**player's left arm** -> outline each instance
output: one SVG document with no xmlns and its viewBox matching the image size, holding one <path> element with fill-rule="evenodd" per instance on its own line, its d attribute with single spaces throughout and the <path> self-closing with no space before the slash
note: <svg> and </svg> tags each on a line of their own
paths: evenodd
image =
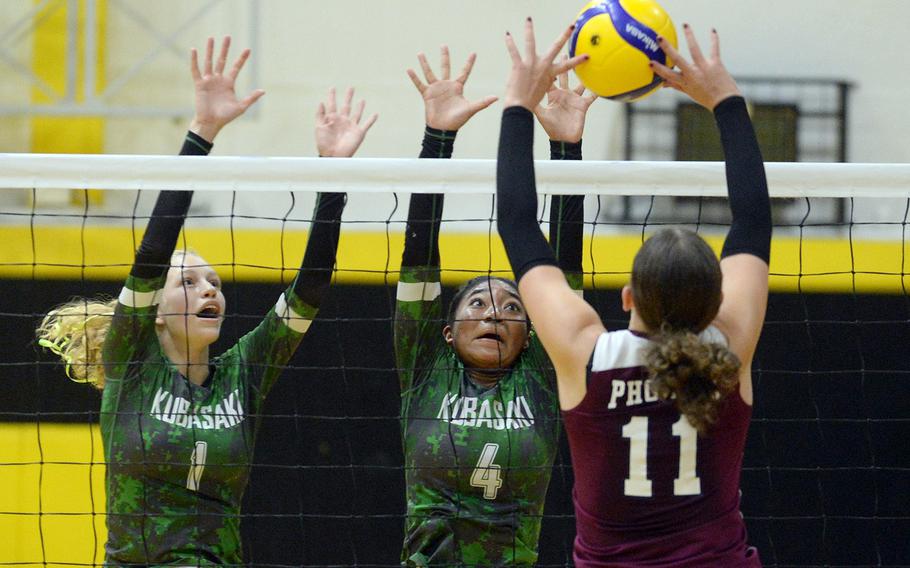
<svg viewBox="0 0 910 568">
<path fill-rule="evenodd" d="M 703 54 L 690 26 L 686 26 L 685 34 L 692 60 L 684 59 L 666 40 L 661 40 L 661 46 L 678 65 L 678 72 L 653 62 L 654 72 L 664 78 L 668 86 L 689 95 L 694 101 L 713 112 L 719 129 L 724 150 L 729 200 L 733 219 L 722 251 L 723 299 L 715 324 L 729 338 L 731 350 L 741 359 L 740 392 L 744 401 L 751 403 L 752 394 L 750 366 L 764 321 L 768 295 L 768 281 L 772 224 L 770 201 L 762 157 L 745 102 L 736 83 L 721 61 L 718 33 L 712 29 L 710 50 L 707 56 Z"/>
<path fill-rule="evenodd" d="M 331 281 L 340 235 L 341 218 L 346 201 L 346 193 L 319 193 L 316 200 L 305 252 L 297 276 L 257 328 L 239 340 L 238 349 L 245 364 L 261 365 L 259 387 L 261 396 L 265 395 L 295 351 L 316 315 Z M 348 89 L 340 109 L 336 108 L 335 90 L 331 89 L 325 102 L 320 103 L 317 115 L 316 138 L 319 155 L 328 158 L 353 156 L 377 118 L 376 114 L 361 122 L 365 104 L 362 100 L 352 112 L 353 89 Z"/>
<path fill-rule="evenodd" d="M 723 276 L 723 300 L 715 323 L 730 340 L 731 349 L 740 359 L 747 372 L 750 366 L 763 324 L 767 305 L 772 220 L 769 194 L 761 155 L 744 100 L 740 97 L 731 97 L 720 103 L 714 110 L 725 152 L 729 199 L 732 215 L 732 222 L 721 253 L 721 268 Z"/>
</svg>

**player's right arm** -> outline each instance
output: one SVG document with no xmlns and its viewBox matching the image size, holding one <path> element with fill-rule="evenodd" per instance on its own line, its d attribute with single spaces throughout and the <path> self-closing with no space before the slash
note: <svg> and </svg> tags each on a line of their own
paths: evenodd
<svg viewBox="0 0 910 568">
<path fill-rule="evenodd" d="M 497 164 L 497 226 L 519 286 L 521 296 L 541 340 L 557 372 L 560 405 L 566 409 L 575 407 L 585 396 L 586 364 L 597 338 L 605 329 L 593 308 L 573 292 L 536 222 L 537 201 L 533 157 L 533 118 L 531 110 L 536 108 L 558 76 L 587 58 L 580 56 L 554 63 L 557 54 L 568 39 L 573 28 L 567 28 L 543 56 L 537 56 L 532 23 L 528 18 L 525 33 L 526 55 L 522 57 L 511 35 L 506 35 L 506 42 L 512 61 L 512 68 L 506 90 Z"/>
<path fill-rule="evenodd" d="M 732 216 L 732 222 L 721 255 L 721 266 L 723 277 L 723 300 L 715 324 L 729 339 L 731 349 L 741 361 L 740 392 L 744 401 L 751 403 L 752 395 L 750 367 L 766 313 L 772 224 L 770 201 L 762 157 L 745 103 L 735 82 L 720 60 L 718 33 L 712 29 L 710 53 L 707 57 L 702 53 L 690 26 L 685 26 L 685 33 L 691 56 L 691 62 L 682 57 L 665 41 L 660 45 L 680 67 L 678 72 L 656 64 L 654 70 L 666 80 L 669 86 L 687 94 L 696 102 L 713 112 L 720 132 L 725 156 L 728 193 Z"/>
<path fill-rule="evenodd" d="M 135 362 L 156 339 L 155 322 L 158 301 L 177 240 L 192 199 L 192 191 L 162 191 L 159 195 L 126 282 L 120 293 L 111 326 L 103 347 L 106 379 L 118 380 L 124 377 L 131 362 Z M 207 155 L 218 132 L 262 96 L 265 92 L 257 90 L 244 99 L 238 100 L 234 91 L 235 80 L 251 51 L 244 50 L 229 70 L 225 72 L 226 61 L 230 45 L 230 37 L 224 37 L 218 60 L 214 60 L 214 38 L 208 38 L 202 71 L 200 70 L 197 51 L 191 50 L 191 69 L 195 91 L 195 115 L 179 155 Z"/>
<path fill-rule="evenodd" d="M 587 111 L 597 98 L 594 94 L 585 94 L 585 88 L 580 83 L 575 89 L 569 89 L 568 72 L 559 74 L 556 83 L 552 84 L 547 93 L 546 103 L 542 102 L 535 107 L 534 114 L 548 136 L 550 144 L 550 159 L 557 161 L 574 161 L 582 159 L 582 139 Z M 553 195 L 550 202 L 549 229 L 549 243 L 564 274 L 571 288 L 579 297 L 583 297 L 583 280 L 582 257 L 583 241 L 584 195 Z"/>
<path fill-rule="evenodd" d="M 394 331 L 395 356 L 403 391 L 409 389 L 420 368 L 423 353 L 432 353 L 443 340 L 441 332 L 443 313 L 441 302 L 439 235 L 444 198 L 443 194 L 413 194 L 410 198 L 405 236 L 405 245 L 396 296 L 396 311 Z M 475 102 L 468 101 L 463 95 L 463 89 L 472 69 L 476 56 L 471 54 L 458 77 L 452 80 L 448 47 L 441 46 L 441 78 L 436 77 L 422 52 L 417 56 L 427 83 L 422 82 L 414 70 L 408 69 L 408 74 L 424 101 L 426 125 L 420 158 L 451 159 L 456 132 L 475 114 L 495 102 L 496 98 L 491 96 Z"/>
</svg>

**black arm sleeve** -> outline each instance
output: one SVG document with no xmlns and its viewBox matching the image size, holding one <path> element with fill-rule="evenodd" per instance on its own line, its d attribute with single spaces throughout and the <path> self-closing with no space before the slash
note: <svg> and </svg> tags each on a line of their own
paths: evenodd
<svg viewBox="0 0 910 568">
<path fill-rule="evenodd" d="M 443 194 L 412 194 L 410 198 L 405 236 L 405 245 L 402 260 L 402 266 L 439 266 L 440 262 L 438 246 L 438 239 L 444 200 Z M 431 158 L 446 159 L 451 158 L 457 131 L 445 131 L 426 127 L 419 158 Z"/>
<path fill-rule="evenodd" d="M 336 256 L 340 234 L 341 218 L 346 201 L 346 193 L 319 193 L 314 208 L 313 218 L 301 267 L 295 282 L 293 291 L 300 299 L 313 308 L 319 308 L 326 291 L 330 284 Z"/>
<path fill-rule="evenodd" d="M 150 279 L 158 277 L 168 269 L 171 255 L 175 248 L 177 240 L 192 199 L 193 191 L 161 191 L 158 197 L 140 246 L 136 254 L 131 273 L 133 277 Z M 207 155 L 214 145 L 192 132 L 188 132 L 179 155 Z"/>
<path fill-rule="evenodd" d="M 729 201 L 732 214 L 731 226 L 722 250 L 722 258 L 736 254 L 745 253 L 751 254 L 769 263 L 772 226 L 770 201 L 762 157 L 743 97 L 735 96 L 724 100 L 713 110 L 720 133 L 725 157 Z"/>
<path fill-rule="evenodd" d="M 560 196 L 556 195 L 551 198 L 549 242 L 555 254 L 561 269 L 568 274 L 582 274 L 584 196 Z M 582 160 L 582 141 L 571 143 L 550 140 L 550 147 L 551 160 Z"/>
<path fill-rule="evenodd" d="M 559 266 L 552 251 L 544 238 L 536 219 L 537 209 L 536 186 L 533 159 L 533 137 L 534 125 L 532 113 L 524 107 L 508 107 L 503 113 L 498 153 L 496 182 L 497 186 L 497 227 L 517 281 L 530 269 L 539 265 Z"/>
</svg>

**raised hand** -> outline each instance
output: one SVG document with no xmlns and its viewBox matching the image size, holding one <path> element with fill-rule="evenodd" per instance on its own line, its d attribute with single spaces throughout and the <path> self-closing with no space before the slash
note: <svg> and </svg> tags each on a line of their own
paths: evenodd
<svg viewBox="0 0 910 568">
<path fill-rule="evenodd" d="M 711 49 L 708 59 L 704 56 L 689 24 L 683 24 L 684 31 L 692 61 L 689 62 L 679 54 L 665 38 L 658 38 L 659 45 L 678 66 L 679 72 L 653 61 L 650 64 L 654 72 L 665 80 L 666 85 L 688 95 L 697 103 L 711 111 L 724 99 L 741 94 L 736 83 L 720 59 L 719 38 L 716 30 L 712 29 L 711 38 Z"/>
<path fill-rule="evenodd" d="M 464 86 L 470 74 L 476 59 L 476 53 L 471 53 L 459 76 L 454 79 L 450 79 L 450 59 L 448 47 L 444 44 L 441 48 L 440 70 L 443 78 L 438 79 L 433 72 L 423 52 L 417 55 L 427 84 L 424 84 L 413 69 L 407 69 L 408 75 L 423 98 L 425 105 L 426 126 L 441 130 L 457 130 L 462 126 L 475 114 L 491 105 L 498 97 L 489 95 L 478 101 L 470 102 L 463 95 Z"/>
<path fill-rule="evenodd" d="M 512 61 L 512 67 L 507 84 L 504 100 L 504 107 L 521 106 L 533 111 L 549 90 L 555 78 L 560 74 L 568 71 L 587 59 L 588 55 L 581 55 L 555 62 L 557 55 L 571 35 L 574 25 L 564 30 L 544 55 L 537 56 L 532 18 L 528 17 L 525 26 L 525 58 L 521 56 L 510 33 L 506 32 L 506 45 Z"/>
<path fill-rule="evenodd" d="M 214 38 L 210 37 L 207 41 L 203 68 L 200 72 L 197 49 L 193 48 L 191 52 L 191 69 L 195 90 L 195 115 L 190 127 L 192 131 L 212 143 L 219 130 L 242 114 L 253 104 L 266 93 L 259 88 L 242 100 L 237 98 L 235 90 L 235 81 L 250 54 L 250 49 L 244 49 L 227 73 L 224 72 L 231 41 L 230 36 L 225 36 L 222 42 L 219 58 L 213 63 Z"/>
<path fill-rule="evenodd" d="M 352 117 L 351 113 L 353 96 L 354 92 L 353 88 L 348 88 L 341 109 L 336 109 L 336 93 L 335 88 L 330 88 L 325 102 L 319 104 L 316 116 L 316 127 L 315 131 L 317 148 L 320 156 L 327 157 L 352 157 L 364 139 L 368 131 L 378 118 L 378 114 L 374 114 L 361 125 L 361 120 L 365 106 L 365 101 L 360 101 Z"/>
<path fill-rule="evenodd" d="M 559 73 L 557 84 L 552 84 L 547 94 L 547 105 L 539 104 L 533 112 L 551 140 L 573 143 L 579 142 L 582 137 L 585 123 L 586 113 L 593 102 L 597 100 L 597 96 L 593 94 L 585 95 L 585 86 L 580 84 L 574 89 L 569 89 L 568 72 Z"/>
</svg>

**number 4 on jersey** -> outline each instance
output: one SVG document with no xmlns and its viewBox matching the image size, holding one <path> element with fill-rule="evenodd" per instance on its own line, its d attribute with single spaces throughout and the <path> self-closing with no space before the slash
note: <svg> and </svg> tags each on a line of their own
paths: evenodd
<svg viewBox="0 0 910 568">
<path fill-rule="evenodd" d="M 499 488 L 504 484 L 501 476 L 501 466 L 493 463 L 499 448 L 499 444 L 493 443 L 487 443 L 482 450 L 480 457 L 471 476 L 470 485 L 474 487 L 479 487 L 484 489 L 483 495 L 486 500 L 493 500 L 496 498 Z"/>
<path fill-rule="evenodd" d="M 647 477 L 648 434 L 648 417 L 635 416 L 622 428 L 622 436 L 630 440 L 629 463 L 629 476 L 624 483 L 624 492 L 625 496 L 652 497 L 652 482 Z M 698 495 L 701 491 L 700 479 L 696 474 L 697 432 L 684 416 L 672 425 L 672 436 L 680 438 L 680 446 L 678 470 L 678 476 L 674 481 L 673 495 L 677 496 Z"/>
</svg>

